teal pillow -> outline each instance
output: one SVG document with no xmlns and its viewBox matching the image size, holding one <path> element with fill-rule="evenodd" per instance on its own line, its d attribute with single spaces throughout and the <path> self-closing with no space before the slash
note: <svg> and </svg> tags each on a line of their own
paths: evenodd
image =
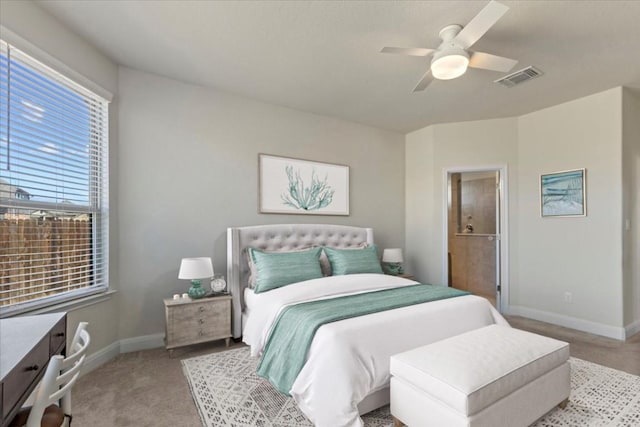
<svg viewBox="0 0 640 427">
<path fill-rule="evenodd" d="M 322 248 L 313 248 L 309 250 L 296 252 L 265 252 L 253 248 L 249 248 L 249 253 L 255 265 L 256 271 L 254 293 L 260 293 L 290 284 L 302 281 L 323 277 L 319 259 Z"/>
<path fill-rule="evenodd" d="M 375 273 L 384 274 L 377 254 L 377 249 L 374 244 L 362 249 L 337 249 L 325 247 L 323 248 L 331 264 L 333 275 L 340 275 L 364 273 Z"/>
</svg>

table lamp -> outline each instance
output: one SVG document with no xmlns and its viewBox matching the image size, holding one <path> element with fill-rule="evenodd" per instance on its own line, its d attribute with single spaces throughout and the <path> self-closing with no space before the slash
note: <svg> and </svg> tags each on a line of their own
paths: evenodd
<svg viewBox="0 0 640 427">
<path fill-rule="evenodd" d="M 383 266 L 386 272 L 391 275 L 396 275 L 403 274 L 404 272 L 402 264 L 403 262 L 403 256 L 401 248 L 391 248 L 389 249 L 384 249 L 382 259 Z"/>
<path fill-rule="evenodd" d="M 182 258 L 178 279 L 182 279 L 191 280 L 191 286 L 188 291 L 189 298 L 198 299 L 204 297 L 208 291 L 201 287 L 201 279 L 213 277 L 214 273 L 211 257 L 198 257 L 196 258 Z"/>
</svg>

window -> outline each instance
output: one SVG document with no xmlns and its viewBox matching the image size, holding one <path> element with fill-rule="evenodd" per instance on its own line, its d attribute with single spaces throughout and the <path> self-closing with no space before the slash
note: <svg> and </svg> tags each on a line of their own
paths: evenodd
<svg viewBox="0 0 640 427">
<path fill-rule="evenodd" d="M 108 239 L 108 101 L 77 84 L 0 39 L 0 314 L 4 315 L 106 290 L 108 281 L 107 259 Z"/>
</svg>

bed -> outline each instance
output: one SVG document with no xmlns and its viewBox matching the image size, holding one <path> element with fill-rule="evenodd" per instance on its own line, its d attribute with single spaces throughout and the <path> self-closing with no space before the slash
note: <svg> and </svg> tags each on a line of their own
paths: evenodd
<svg viewBox="0 0 640 427">
<path fill-rule="evenodd" d="M 290 394 L 307 417 L 318 427 L 362 426 L 361 415 L 389 403 L 389 359 L 392 355 L 451 336 L 492 324 L 509 324 L 484 298 L 468 295 L 379 312 L 325 324 L 318 329 L 310 345 L 305 363 L 292 385 Z M 251 248 L 267 251 L 294 251 L 312 247 L 325 247 L 343 249 L 355 249 L 374 244 L 373 229 L 337 225 L 286 224 L 228 228 L 227 274 L 233 305 L 233 335 L 250 345 L 252 355 L 259 356 L 263 351 L 273 323 L 281 309 L 292 304 L 341 296 L 416 285 L 414 281 L 398 277 L 379 274 L 359 274 L 323 277 L 292 284 L 262 293 L 256 293 L 248 288 L 250 273 L 246 252 Z"/>
</svg>

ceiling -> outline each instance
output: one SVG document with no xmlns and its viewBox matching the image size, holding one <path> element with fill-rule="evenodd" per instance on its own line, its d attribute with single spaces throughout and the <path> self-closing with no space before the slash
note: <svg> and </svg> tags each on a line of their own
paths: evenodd
<svg viewBox="0 0 640 427">
<path fill-rule="evenodd" d="M 175 79 L 237 94 L 270 103 L 404 133 L 437 123 L 516 116 L 617 86 L 640 88 L 640 1 L 501 1 L 511 9 L 474 45 L 472 49 L 520 60 L 513 71 L 532 65 L 543 71 L 545 75 L 509 90 L 492 82 L 505 74 L 472 68 L 460 78 L 449 81 L 435 81 L 423 92 L 411 92 L 429 65 L 429 58 L 408 57 L 378 53 L 382 46 L 438 47 L 438 30 L 451 23 L 467 24 L 489 1 L 285 1 L 114 1 L 40 0 L 38 4 L 119 64 Z"/>
</svg>

